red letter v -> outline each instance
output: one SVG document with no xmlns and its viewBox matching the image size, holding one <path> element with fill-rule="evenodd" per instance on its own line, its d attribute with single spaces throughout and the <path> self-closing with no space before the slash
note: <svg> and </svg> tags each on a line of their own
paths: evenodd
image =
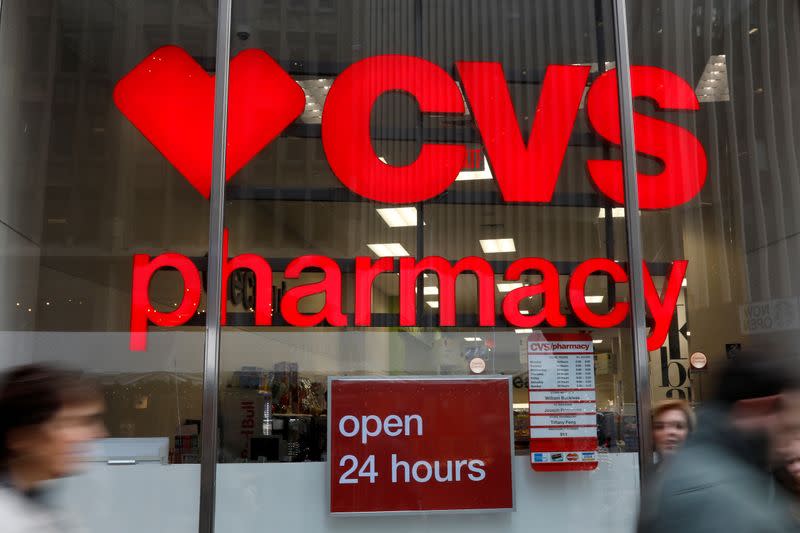
<svg viewBox="0 0 800 533">
<path fill-rule="evenodd" d="M 590 70 L 588 66 L 551 65 L 547 69 L 534 117 L 531 133 L 526 147 L 520 131 L 501 64 L 490 62 L 456 62 L 468 101 L 484 143 L 492 171 L 498 183 L 503 199 L 507 202 L 550 202 Z"/>
</svg>

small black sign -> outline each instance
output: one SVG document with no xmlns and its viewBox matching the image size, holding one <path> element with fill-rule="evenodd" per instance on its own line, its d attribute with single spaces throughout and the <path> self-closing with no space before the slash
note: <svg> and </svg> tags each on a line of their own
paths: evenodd
<svg viewBox="0 0 800 533">
<path fill-rule="evenodd" d="M 728 359 L 732 359 L 736 357 L 741 351 L 742 347 L 741 343 L 732 343 L 730 344 L 726 344 L 725 347 L 726 351 L 726 355 Z"/>
</svg>

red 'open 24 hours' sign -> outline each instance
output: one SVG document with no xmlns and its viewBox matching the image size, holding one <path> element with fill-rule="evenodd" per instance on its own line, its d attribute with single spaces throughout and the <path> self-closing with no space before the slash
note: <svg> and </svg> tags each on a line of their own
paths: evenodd
<svg viewBox="0 0 800 533">
<path fill-rule="evenodd" d="M 513 510 L 511 400 L 509 379 L 504 377 L 459 378 L 329 378 L 329 441 L 330 511 L 335 514 L 404 511 Z"/>
</svg>

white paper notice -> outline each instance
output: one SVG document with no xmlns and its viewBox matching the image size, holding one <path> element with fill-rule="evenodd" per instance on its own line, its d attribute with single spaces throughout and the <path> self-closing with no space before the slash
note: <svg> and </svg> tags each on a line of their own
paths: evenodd
<svg viewBox="0 0 800 533">
<path fill-rule="evenodd" d="M 582 438 L 596 435 L 596 403 L 593 344 L 590 338 L 578 340 L 550 340 L 532 335 L 528 342 L 529 388 L 531 438 Z"/>
</svg>

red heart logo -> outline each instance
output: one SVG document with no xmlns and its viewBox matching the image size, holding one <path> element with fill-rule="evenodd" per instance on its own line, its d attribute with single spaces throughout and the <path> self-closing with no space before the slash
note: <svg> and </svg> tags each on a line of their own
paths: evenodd
<svg viewBox="0 0 800 533">
<path fill-rule="evenodd" d="M 116 84 L 113 101 L 128 119 L 204 197 L 209 198 L 212 170 L 213 121 L 214 109 L 214 76 L 209 75 L 187 52 L 177 46 L 164 46 L 152 53 Z M 228 121 L 226 152 L 226 180 L 235 174 L 301 114 L 305 106 L 305 96 L 301 87 L 267 54 L 261 50 L 249 49 L 238 54 L 230 63 Z"/>
</svg>

